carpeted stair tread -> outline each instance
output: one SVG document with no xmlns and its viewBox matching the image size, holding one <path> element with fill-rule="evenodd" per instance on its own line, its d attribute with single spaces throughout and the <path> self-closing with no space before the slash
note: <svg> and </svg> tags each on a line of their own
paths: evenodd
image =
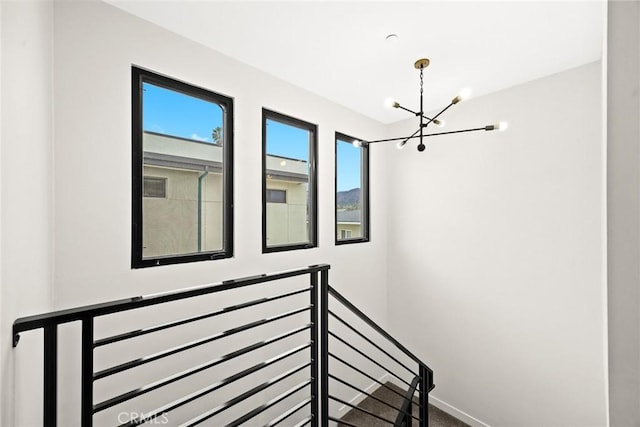
<svg viewBox="0 0 640 427">
<path fill-rule="evenodd" d="M 429 427 L 469 427 L 468 425 L 432 405 L 429 405 Z M 355 409 L 351 409 L 342 419 L 342 420 L 351 424 L 364 427 L 388 427 L 390 424 Z M 391 421 L 395 421 L 398 411 L 367 396 L 358 406 L 383 418 Z M 402 397 L 395 393 L 384 387 L 380 387 L 371 394 L 375 397 L 395 407 L 399 408 L 402 403 Z M 390 383 L 385 384 L 402 394 L 407 392 L 399 387 Z M 417 405 L 413 405 L 413 414 L 417 418 L 420 410 Z M 418 421 L 414 419 L 412 427 L 419 427 Z M 338 424 L 338 426 L 343 426 L 343 424 Z"/>
</svg>

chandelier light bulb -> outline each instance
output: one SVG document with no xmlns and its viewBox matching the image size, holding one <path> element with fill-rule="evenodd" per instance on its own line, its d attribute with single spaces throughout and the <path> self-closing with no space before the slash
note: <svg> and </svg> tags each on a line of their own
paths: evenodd
<svg viewBox="0 0 640 427">
<path fill-rule="evenodd" d="M 404 141 L 399 141 L 396 146 L 399 150 L 403 148 L 405 145 L 407 141 L 408 140 L 402 140 Z"/>
<path fill-rule="evenodd" d="M 398 108 L 399 106 L 399 104 L 392 98 L 390 97 L 385 99 L 384 104 L 386 108 Z"/>
<path fill-rule="evenodd" d="M 465 88 L 460 91 L 460 92 L 451 102 L 452 104 L 456 104 L 460 102 L 468 99 L 471 95 L 471 91 L 469 88 Z"/>
<path fill-rule="evenodd" d="M 500 121 L 496 126 L 496 129 L 500 131 L 504 131 L 509 128 L 508 122 L 504 121 Z"/>
<path fill-rule="evenodd" d="M 436 119 L 432 121 L 436 126 L 440 128 L 444 127 L 445 123 L 445 121 L 443 120 Z"/>
<path fill-rule="evenodd" d="M 463 99 L 461 100 L 466 100 L 470 98 L 471 94 L 471 89 L 467 88 L 465 88 L 460 91 L 459 96 Z"/>
</svg>

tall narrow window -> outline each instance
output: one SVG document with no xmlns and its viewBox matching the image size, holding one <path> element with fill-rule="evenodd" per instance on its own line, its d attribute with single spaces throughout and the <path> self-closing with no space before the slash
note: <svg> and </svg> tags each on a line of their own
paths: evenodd
<svg viewBox="0 0 640 427">
<path fill-rule="evenodd" d="M 133 66 L 132 71 L 132 262 L 133 268 L 231 257 L 233 252 L 232 227 L 233 99 Z"/>
<path fill-rule="evenodd" d="M 357 139 L 336 132 L 335 159 L 336 197 L 335 228 L 336 244 L 364 242 L 369 241 L 369 146 L 361 146 L 356 143 Z"/>
<path fill-rule="evenodd" d="M 264 109 L 263 111 L 263 252 L 269 252 L 316 247 L 317 224 L 316 159 L 317 131 L 315 125 Z"/>
</svg>

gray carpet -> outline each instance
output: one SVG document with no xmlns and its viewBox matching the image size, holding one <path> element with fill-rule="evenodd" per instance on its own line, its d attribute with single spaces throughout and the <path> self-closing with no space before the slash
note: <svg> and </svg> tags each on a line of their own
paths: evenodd
<svg viewBox="0 0 640 427">
<path fill-rule="evenodd" d="M 364 427 L 387 427 L 391 424 L 382 420 L 352 408 L 342 419 L 342 420 L 351 424 Z M 429 404 L 429 427 L 469 427 L 467 424 L 457 419 L 435 407 Z M 370 397 L 367 397 L 357 406 L 390 421 L 395 421 L 398 411 Z M 374 397 L 397 408 L 401 407 L 402 397 L 387 388 L 380 386 L 377 390 L 372 393 Z M 386 385 L 401 394 L 405 394 L 405 391 L 391 383 L 387 383 Z M 418 418 L 419 410 L 417 403 L 413 408 L 413 415 Z M 414 418 L 412 427 L 419 427 L 418 421 Z M 346 427 L 346 424 L 337 424 L 341 427 Z"/>
</svg>

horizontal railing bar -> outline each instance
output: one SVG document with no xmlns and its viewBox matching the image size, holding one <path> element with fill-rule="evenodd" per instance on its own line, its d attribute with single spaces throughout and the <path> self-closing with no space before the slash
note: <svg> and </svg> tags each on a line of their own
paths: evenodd
<svg viewBox="0 0 640 427">
<path fill-rule="evenodd" d="M 135 367 L 197 347 L 234 334 L 241 332 L 288 317 L 304 312 L 309 310 L 311 306 L 309 305 L 304 307 L 281 314 L 247 324 L 222 332 L 179 346 L 134 360 L 109 368 L 100 371 L 94 374 L 94 381 Z"/>
<path fill-rule="evenodd" d="M 328 310 L 330 315 L 347 327 L 362 338 L 368 342 L 383 353 L 388 357 L 407 370 L 411 374 L 414 376 L 418 374 L 417 373 L 393 356 L 386 351 L 377 344 L 356 329 L 330 310 Z"/>
<path fill-rule="evenodd" d="M 347 406 L 351 408 L 381 420 L 388 423 L 392 425 L 395 423 L 391 421 L 363 408 L 361 408 L 346 401 L 337 397 L 328 394 L 328 398 L 335 401 Z"/>
<path fill-rule="evenodd" d="M 351 349 L 374 364 L 395 377 L 404 383 L 409 387 L 410 383 L 406 381 L 401 377 L 372 358 L 349 343 L 345 340 L 339 337 L 335 334 L 329 330 L 328 334 L 338 340 Z"/>
<path fill-rule="evenodd" d="M 274 427 L 276 426 L 290 417 L 298 411 L 307 405 L 312 401 L 313 397 L 309 397 L 297 404 L 296 405 L 280 415 L 276 418 L 268 423 L 263 427 Z"/>
<path fill-rule="evenodd" d="M 402 408 L 398 414 L 394 423 L 394 426 L 401 426 L 405 419 L 404 414 L 408 414 L 415 418 L 409 412 L 409 408 L 413 401 L 413 397 L 416 391 L 420 378 L 421 377 L 417 376 L 412 380 L 410 387 L 405 395 L 402 406 Z"/>
<path fill-rule="evenodd" d="M 224 427 L 236 427 L 245 423 L 256 416 L 297 392 L 301 390 L 305 387 L 311 384 L 311 379 L 302 382 L 277 396 L 270 400 L 264 404 L 259 406 L 243 416 L 228 424 Z"/>
<path fill-rule="evenodd" d="M 310 415 L 292 427 L 302 427 L 310 423 L 311 422 L 313 417 Z"/>
<path fill-rule="evenodd" d="M 238 288 L 261 283 L 270 282 L 292 277 L 301 276 L 321 271 L 327 270 L 331 267 L 325 263 L 304 268 L 254 276 L 193 287 L 174 291 L 122 299 L 103 303 L 89 305 L 47 313 L 23 317 L 16 320 L 13 325 L 13 334 L 40 328 L 48 325 L 65 323 L 143 307 L 155 305 Z"/>
<path fill-rule="evenodd" d="M 384 387 L 390 391 L 396 394 L 402 398 L 404 398 L 404 395 L 395 390 L 379 380 L 370 375 L 341 358 L 329 352 L 328 355 L 333 358 L 350 368 L 378 384 Z"/>
<path fill-rule="evenodd" d="M 344 425 L 351 427 L 363 427 L 361 426 L 355 425 L 337 418 L 330 416 L 327 418 L 331 421 L 337 422 L 339 426 Z"/>
<path fill-rule="evenodd" d="M 213 409 L 181 425 L 182 426 L 187 426 L 191 427 L 199 424 L 205 421 L 223 411 L 256 394 L 289 377 L 310 366 L 312 362 L 307 362 L 297 366 L 259 385 Z"/>
<path fill-rule="evenodd" d="M 338 300 L 342 304 L 355 314 L 372 328 L 389 341 L 409 357 L 419 364 L 425 367 L 432 373 L 432 370 L 410 351 L 375 322 L 356 307 L 330 285 L 328 287 L 329 294 Z"/>
<path fill-rule="evenodd" d="M 93 413 L 99 412 L 103 410 L 167 385 L 208 369 L 270 344 L 281 340 L 296 334 L 310 328 L 310 323 L 303 328 L 299 328 L 261 342 L 250 345 L 230 353 L 208 362 L 178 373 L 163 379 L 117 396 L 100 403 L 94 406 Z M 291 354 L 310 347 L 310 342 L 291 350 Z"/>
<path fill-rule="evenodd" d="M 328 374 L 330 378 L 331 378 L 353 389 L 354 390 L 359 392 L 397 411 L 402 411 L 402 409 L 394 406 L 357 387 L 331 374 Z M 410 414 L 406 414 L 413 418 L 419 421 L 420 419 Z"/>
<path fill-rule="evenodd" d="M 138 419 L 131 420 L 127 423 L 122 424 L 118 427 L 129 427 L 142 424 L 148 419 L 153 419 L 165 413 L 169 412 L 187 404 L 195 400 L 243 378 L 247 375 L 257 371 L 278 361 L 276 360 L 269 360 L 265 364 L 261 363 L 241 372 L 239 372 L 227 378 L 194 392 L 175 401 L 171 402 L 142 415 Z M 217 413 L 221 412 L 227 409 L 225 406 L 228 402 L 215 409 L 220 409 Z M 307 362 L 306 366 L 311 363 Z"/>
<path fill-rule="evenodd" d="M 113 336 L 100 339 L 94 342 L 94 347 L 98 347 L 114 343 L 120 341 L 133 338 L 147 334 L 171 328 L 198 321 L 250 307 L 277 300 L 305 292 L 310 291 L 311 287 L 306 288 L 287 293 L 280 295 L 262 298 L 236 305 L 227 307 L 208 313 L 155 326 L 134 331 L 127 332 Z"/>
</svg>

